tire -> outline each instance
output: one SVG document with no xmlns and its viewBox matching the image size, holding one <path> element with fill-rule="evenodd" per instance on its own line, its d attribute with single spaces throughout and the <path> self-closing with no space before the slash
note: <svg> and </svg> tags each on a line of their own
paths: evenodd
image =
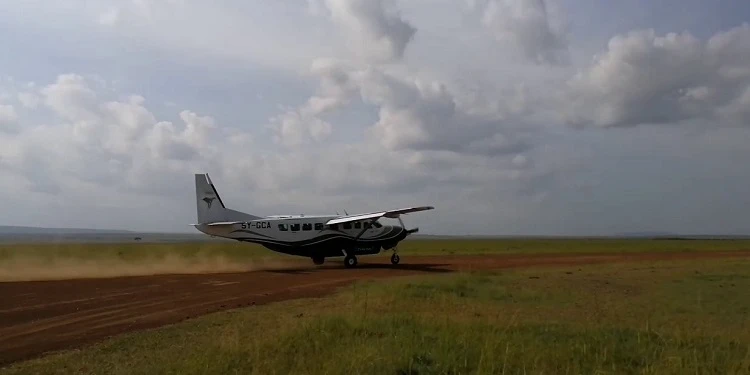
<svg viewBox="0 0 750 375">
<path fill-rule="evenodd" d="M 347 268 L 352 268 L 356 266 L 357 264 L 357 258 L 354 256 L 347 256 L 344 261 Z"/>
<path fill-rule="evenodd" d="M 323 257 L 313 257 L 312 260 L 315 265 L 320 265 L 324 264 L 325 258 Z"/>
<path fill-rule="evenodd" d="M 391 258 L 391 263 L 395 265 L 399 263 L 400 262 L 400 258 L 397 254 L 393 254 Z"/>
</svg>

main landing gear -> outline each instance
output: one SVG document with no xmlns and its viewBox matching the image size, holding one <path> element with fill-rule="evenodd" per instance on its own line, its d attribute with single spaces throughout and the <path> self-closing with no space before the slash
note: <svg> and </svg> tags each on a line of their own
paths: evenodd
<svg viewBox="0 0 750 375">
<path fill-rule="evenodd" d="M 356 266 L 358 262 L 357 259 L 358 258 L 354 255 L 346 255 L 344 260 L 345 266 L 345 267 L 350 268 L 352 268 Z"/>
<path fill-rule="evenodd" d="M 345 256 L 344 260 L 344 264 L 346 268 L 353 268 L 357 266 L 358 262 L 358 261 L 357 257 L 353 254 L 348 254 L 344 252 Z M 393 265 L 395 265 L 399 264 L 400 260 L 400 258 L 398 254 L 396 249 L 394 249 L 394 252 L 391 257 L 390 260 Z"/>
</svg>

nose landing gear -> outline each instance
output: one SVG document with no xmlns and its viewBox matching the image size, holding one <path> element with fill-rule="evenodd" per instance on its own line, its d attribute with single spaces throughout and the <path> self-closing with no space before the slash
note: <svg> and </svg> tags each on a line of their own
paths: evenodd
<svg viewBox="0 0 750 375">
<path fill-rule="evenodd" d="M 390 260 L 393 265 L 396 265 L 400 262 L 400 258 L 398 254 L 398 249 L 395 245 L 393 248 L 393 253 Z"/>
<path fill-rule="evenodd" d="M 400 259 L 399 255 L 395 253 L 391 256 L 390 262 L 391 261 L 392 264 L 397 265 L 399 263 Z"/>
</svg>

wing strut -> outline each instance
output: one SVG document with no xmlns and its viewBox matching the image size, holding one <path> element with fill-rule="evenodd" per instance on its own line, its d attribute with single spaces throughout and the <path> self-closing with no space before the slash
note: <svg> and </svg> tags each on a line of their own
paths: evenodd
<svg viewBox="0 0 750 375">
<path fill-rule="evenodd" d="M 376 220 L 370 220 L 372 221 L 367 221 L 363 223 L 363 228 L 359 234 L 355 237 L 355 241 L 359 239 L 372 225 L 375 221 Z"/>
</svg>

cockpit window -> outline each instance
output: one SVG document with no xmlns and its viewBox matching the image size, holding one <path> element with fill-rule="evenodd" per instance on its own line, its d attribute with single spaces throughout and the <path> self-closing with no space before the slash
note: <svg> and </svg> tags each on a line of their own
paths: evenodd
<svg viewBox="0 0 750 375">
<path fill-rule="evenodd" d="M 372 223 L 372 227 L 377 228 L 381 228 L 382 226 L 383 225 L 376 221 Z"/>
</svg>

